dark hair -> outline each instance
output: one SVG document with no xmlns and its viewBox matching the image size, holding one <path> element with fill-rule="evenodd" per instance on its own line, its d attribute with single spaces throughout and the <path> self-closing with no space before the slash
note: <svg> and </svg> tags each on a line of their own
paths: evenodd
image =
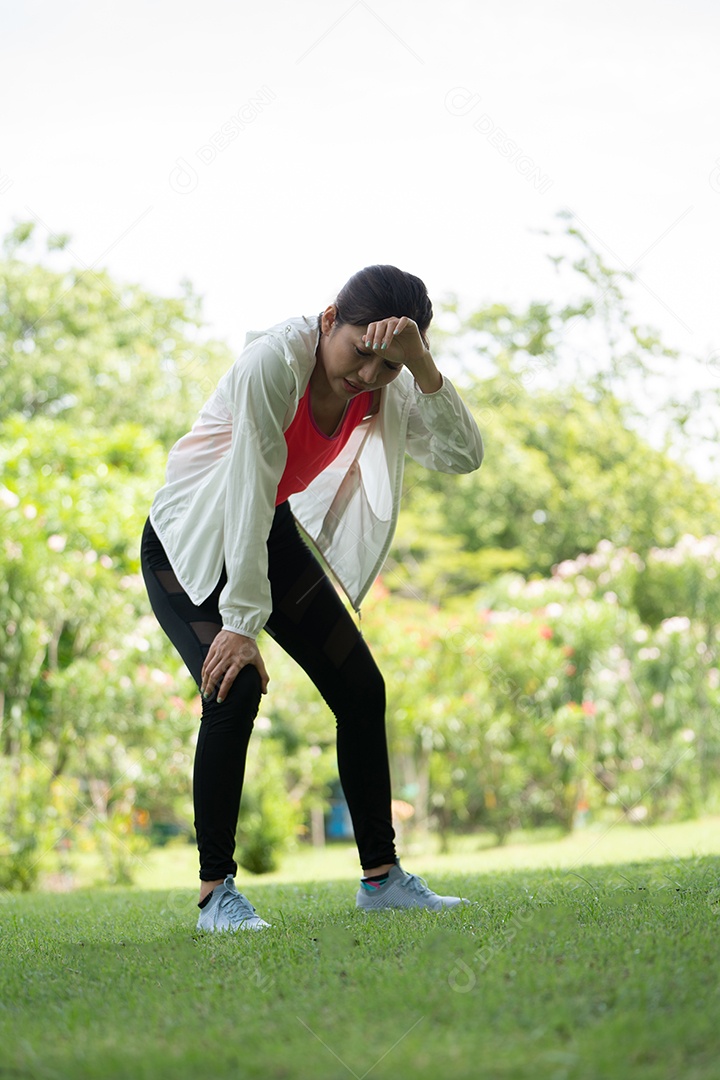
<svg viewBox="0 0 720 1080">
<path fill-rule="evenodd" d="M 433 309 L 425 286 L 421 279 L 392 265 L 371 265 L 357 272 L 343 286 L 334 302 L 337 309 L 335 326 L 347 324 L 362 326 L 393 316 L 407 316 L 417 324 L 423 343 L 429 348 L 426 332 L 433 318 Z"/>
</svg>

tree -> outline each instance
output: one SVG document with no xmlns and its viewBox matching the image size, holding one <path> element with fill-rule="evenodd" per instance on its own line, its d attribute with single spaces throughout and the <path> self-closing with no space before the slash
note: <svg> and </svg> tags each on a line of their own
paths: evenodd
<svg viewBox="0 0 720 1080">
<path fill-rule="evenodd" d="M 137 285 L 115 282 L 105 270 L 54 269 L 20 259 L 19 254 L 32 251 L 34 223 L 19 223 L 4 240 L 5 259 L 0 265 L 0 419 L 17 412 L 28 418 L 37 416 L 62 417 L 80 428 L 95 427 L 106 429 L 118 423 L 134 422 L 168 446 L 185 432 L 233 359 L 226 344 L 199 340 L 198 331 L 202 324 L 201 303 L 186 281 L 180 298 L 157 297 Z M 48 243 L 48 257 L 57 259 L 67 238 Z"/>
<path fill-rule="evenodd" d="M 507 569 L 545 576 L 555 563 L 593 549 L 604 538 L 644 555 L 654 546 L 671 546 L 686 532 L 712 533 L 720 530 L 720 506 L 715 489 L 661 450 L 655 449 L 628 426 L 623 404 L 609 392 L 594 403 L 575 387 L 532 393 L 518 383 L 504 399 L 494 388 L 503 385 L 500 375 L 465 388 L 464 395 L 479 418 L 487 453 L 480 471 L 451 479 L 408 461 L 403 508 L 385 576 L 386 587 L 438 600 L 455 592 L 469 591 Z"/>
<path fill-rule="evenodd" d="M 651 381 L 656 366 L 674 358 L 651 331 L 631 325 L 617 276 L 588 247 L 573 268 L 598 293 L 558 308 L 539 302 L 518 313 L 496 303 L 457 323 L 454 341 L 437 333 L 443 351 L 469 349 L 486 360 L 487 376 L 458 376 L 486 438 L 487 456 L 480 472 L 449 479 L 407 462 L 405 506 L 383 584 L 407 598 L 393 597 L 392 628 L 382 616 L 383 588 L 377 587 L 368 602 L 368 638 L 376 644 L 389 689 L 391 751 L 401 796 L 412 797 L 420 820 L 442 828 L 487 828 L 501 840 L 514 825 L 556 821 L 569 828 L 582 785 L 597 809 L 628 801 L 652 784 L 652 813 L 690 811 L 714 798 L 714 712 L 718 704 L 713 566 L 694 557 L 668 576 L 682 534 L 720 532 L 716 493 L 664 449 L 651 448 L 640 432 L 640 411 L 622 396 L 626 373 Z M 153 494 L 163 481 L 167 448 L 186 431 L 232 358 L 222 342 L 200 341 L 201 305 L 186 282 L 181 298 L 161 298 L 97 272 L 63 266 L 65 237 L 53 238 L 42 261 L 31 263 L 33 225 L 19 224 L 6 239 L 0 280 L 0 842 L 10 884 L 32 885 L 41 855 L 69 830 L 95 839 L 113 880 L 129 880 L 137 851 L 136 814 L 191 820 L 191 754 L 200 711 L 196 688 L 151 613 L 139 571 L 139 539 Z M 277 680 L 259 719 L 248 779 L 258 778 L 257 798 L 249 790 L 244 839 L 249 861 L 260 869 L 324 796 L 335 772 L 334 726 L 325 706 L 302 672 L 269 641 L 265 643 Z M 595 580 L 569 571 L 568 559 L 595 559 L 612 555 Z M 679 401 L 666 404 L 668 432 L 691 435 Z M 570 364 L 565 346 L 571 326 L 586 331 L 588 344 Z M 691 730 L 685 717 L 701 697 L 702 717 Z M 589 779 L 577 764 L 580 750 L 593 764 Z M 684 607 L 669 614 L 665 604 L 682 593 Z"/>
<path fill-rule="evenodd" d="M 704 362 L 665 347 L 655 330 L 634 324 L 623 290 L 634 275 L 609 268 L 571 221 L 557 242 L 582 249 L 550 257 L 558 270 L 569 274 L 568 293 L 581 281 L 585 294 L 561 306 L 535 301 L 521 312 L 497 302 L 461 317 L 456 297 L 444 304 L 445 328 L 435 331 L 439 352 L 462 363 L 457 379 L 483 433 L 487 455 L 479 472 L 449 480 L 407 461 L 403 510 L 385 576 L 387 588 L 434 599 L 471 589 L 510 569 L 545 576 L 555 563 L 593 549 L 604 538 L 646 554 L 654 545 L 671 546 L 686 532 L 720 532 L 720 507 L 715 486 L 700 481 L 692 468 L 677 459 L 692 444 L 714 448 L 720 440 L 720 390 L 708 391 L 701 404 L 697 394 L 673 397 L 663 389 L 680 362 L 687 368 Z M 657 449 L 646 440 L 648 410 L 664 421 L 665 445 Z M 688 420 L 702 410 L 703 424 Z"/>
</svg>

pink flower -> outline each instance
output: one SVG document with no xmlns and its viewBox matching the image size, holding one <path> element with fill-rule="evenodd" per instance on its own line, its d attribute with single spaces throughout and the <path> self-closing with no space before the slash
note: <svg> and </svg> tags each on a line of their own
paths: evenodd
<svg viewBox="0 0 720 1080">
<path fill-rule="evenodd" d="M 375 580 L 374 591 L 375 596 L 379 599 L 385 599 L 391 594 L 385 585 L 381 575 Z"/>
</svg>

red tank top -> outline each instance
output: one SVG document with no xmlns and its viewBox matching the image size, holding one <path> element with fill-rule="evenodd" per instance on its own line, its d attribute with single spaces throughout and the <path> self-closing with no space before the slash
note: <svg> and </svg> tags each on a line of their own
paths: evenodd
<svg viewBox="0 0 720 1080">
<path fill-rule="evenodd" d="M 359 394 L 350 401 L 338 431 L 332 436 L 327 436 L 318 428 L 311 414 L 309 383 L 291 424 L 284 434 L 288 450 L 287 462 L 278 487 L 275 505 L 282 503 L 292 494 L 304 490 L 339 454 L 353 431 L 362 421 L 371 408 L 373 392 L 369 391 Z"/>
</svg>

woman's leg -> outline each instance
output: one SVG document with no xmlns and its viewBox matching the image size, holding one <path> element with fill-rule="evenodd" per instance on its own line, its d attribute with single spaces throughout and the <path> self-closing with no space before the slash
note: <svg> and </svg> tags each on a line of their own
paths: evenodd
<svg viewBox="0 0 720 1080">
<path fill-rule="evenodd" d="M 261 697 L 260 676 L 254 665 L 241 669 L 221 706 L 216 700 L 202 701 L 202 717 L 195 756 L 193 780 L 195 826 L 200 858 L 200 879 L 205 882 L 215 882 L 237 872 L 237 864 L 233 858 L 236 831 L 248 745 Z M 141 548 L 141 566 L 151 604 L 160 625 L 179 653 L 200 689 L 202 667 L 212 641 L 223 626 L 218 609 L 219 596 L 227 580 L 224 570 L 214 592 L 199 608 L 193 604 L 177 580 L 158 537 L 148 518 L 144 529 Z"/>
<path fill-rule="evenodd" d="M 337 754 L 339 774 L 352 819 L 362 867 L 366 870 L 396 862 L 391 812 L 391 786 L 385 726 L 385 690 L 383 678 L 353 620 L 324 571 L 302 539 L 287 503 L 278 507 L 268 541 L 270 581 L 274 608 L 265 629 L 305 670 L 333 712 L 337 722 Z"/>
<path fill-rule="evenodd" d="M 277 509 L 268 542 L 273 611 L 265 629 L 304 668 L 336 716 L 338 766 L 344 793 L 347 798 L 363 869 L 369 869 L 395 861 L 394 833 L 391 820 L 391 791 L 385 727 L 385 692 L 383 679 L 367 647 L 325 573 L 302 540 L 286 503 Z M 233 855 L 248 743 L 261 698 L 258 670 L 250 665 L 241 671 L 221 706 L 214 700 L 202 702 L 203 713 L 195 759 L 194 780 L 195 825 L 200 853 L 200 878 L 210 882 L 238 871 Z M 202 666 L 210 645 L 223 624 L 216 605 L 226 580 L 224 571 L 212 595 L 199 607 L 194 606 L 176 579 L 160 543 L 148 519 L 143 535 L 142 568 L 150 600 L 159 622 L 200 687 Z"/>
</svg>

